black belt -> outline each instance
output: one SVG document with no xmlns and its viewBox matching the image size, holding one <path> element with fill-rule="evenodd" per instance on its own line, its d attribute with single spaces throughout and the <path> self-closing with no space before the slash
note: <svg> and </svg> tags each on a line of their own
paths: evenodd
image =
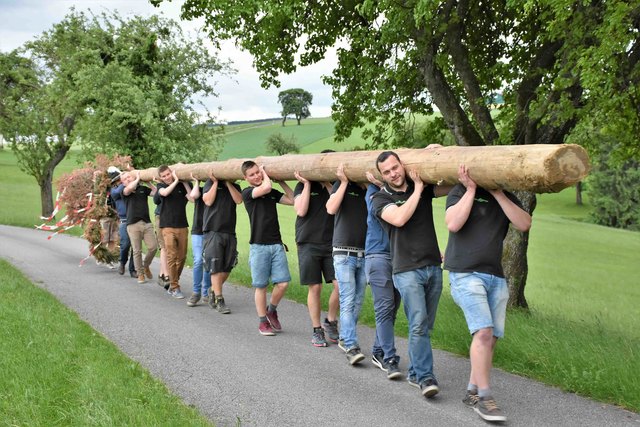
<svg viewBox="0 0 640 427">
<path fill-rule="evenodd" d="M 332 255 L 340 255 L 351 256 L 361 258 L 363 258 L 365 255 L 364 251 L 358 251 L 338 250 L 334 250 Z"/>
<path fill-rule="evenodd" d="M 122 223 L 126 223 L 127 222 L 126 218 L 124 219 L 119 219 L 119 221 L 122 225 Z"/>
</svg>

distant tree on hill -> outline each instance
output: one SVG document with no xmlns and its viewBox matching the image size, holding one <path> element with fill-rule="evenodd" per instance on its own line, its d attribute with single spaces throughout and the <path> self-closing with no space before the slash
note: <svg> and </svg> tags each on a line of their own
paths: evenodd
<svg viewBox="0 0 640 427">
<path fill-rule="evenodd" d="M 284 126 L 288 115 L 294 115 L 299 126 L 301 119 L 310 117 L 309 107 L 312 103 L 313 95 L 303 89 L 297 88 L 295 89 L 290 89 L 280 92 L 278 96 L 278 101 L 282 106 L 282 126 Z"/>
<path fill-rule="evenodd" d="M 270 135 L 266 143 L 267 152 L 278 155 L 282 155 L 290 153 L 300 153 L 300 148 L 295 141 L 295 138 L 292 134 L 289 139 L 280 133 L 277 133 Z"/>
</svg>

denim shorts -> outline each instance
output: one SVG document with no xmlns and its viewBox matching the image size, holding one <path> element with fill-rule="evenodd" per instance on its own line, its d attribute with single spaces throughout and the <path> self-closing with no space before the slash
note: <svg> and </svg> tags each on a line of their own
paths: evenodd
<svg viewBox="0 0 640 427">
<path fill-rule="evenodd" d="M 476 272 L 470 273 L 460 273 L 450 272 L 449 276 L 451 287 L 451 294 L 456 304 L 463 310 L 470 333 L 473 334 L 483 328 L 493 328 L 493 336 L 500 338 L 504 336 L 506 310 L 509 294 L 507 284 L 505 279 L 494 275 Z"/>
<path fill-rule="evenodd" d="M 291 280 L 286 253 L 282 244 L 262 245 L 264 244 L 250 244 L 249 264 L 252 277 L 252 286 L 258 288 L 264 288 L 268 286 L 270 278 L 274 284 L 288 282 Z"/>
</svg>

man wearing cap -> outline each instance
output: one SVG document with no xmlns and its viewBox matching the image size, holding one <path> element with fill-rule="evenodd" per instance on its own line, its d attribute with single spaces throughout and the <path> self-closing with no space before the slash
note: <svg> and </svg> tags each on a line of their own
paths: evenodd
<svg viewBox="0 0 640 427">
<path fill-rule="evenodd" d="M 119 274 L 123 275 L 125 271 L 125 267 L 129 256 L 131 245 L 127 229 L 126 206 L 123 195 L 124 185 L 121 181 L 121 176 L 122 172 L 115 166 L 110 166 L 107 171 L 110 179 L 112 188 L 110 192 L 110 196 L 114 203 L 118 215 L 119 221 L 120 255 Z M 136 273 L 133 258 L 131 254 L 129 265 L 129 272 L 132 277 L 136 277 Z"/>
</svg>

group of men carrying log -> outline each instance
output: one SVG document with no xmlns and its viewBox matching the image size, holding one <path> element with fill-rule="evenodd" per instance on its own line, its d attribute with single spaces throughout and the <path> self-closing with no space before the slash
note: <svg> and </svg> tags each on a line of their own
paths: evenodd
<svg viewBox="0 0 640 427">
<path fill-rule="evenodd" d="M 236 205 L 243 202 L 248 213 L 251 231 L 249 260 L 260 334 L 270 337 L 282 330 L 277 308 L 291 279 L 276 209 L 277 204 L 293 205 L 296 211 L 296 239 L 301 284 L 308 287 L 308 307 L 312 325 L 311 343 L 317 347 L 326 347 L 330 342 L 338 344 L 352 366 L 365 360 L 360 348 L 356 326 L 368 282 L 371 286 L 376 320 L 376 332 L 371 361 L 391 379 L 402 378 L 394 341 L 394 326 L 397 311 L 402 300 L 409 327 L 407 381 L 429 399 L 440 392 L 434 371 L 430 332 L 433 328 L 442 287 L 442 256 L 438 245 L 433 218 L 432 198 L 447 195 L 445 221 L 450 234 L 444 257 L 444 268 L 448 269 L 453 299 L 463 310 L 472 338 L 470 350 L 471 373 L 463 401 L 487 421 L 507 420 L 492 397 L 489 380 L 496 340 L 503 337 L 508 291 L 501 265 L 503 240 L 511 223 L 519 231 L 528 231 L 532 219 L 512 194 L 499 189 L 486 190 L 477 186 L 464 164 L 459 167 L 457 184 L 453 186 L 425 184 L 416 170 L 407 170 L 395 152 L 385 150 L 376 158 L 375 165 L 382 182 L 368 171 L 369 186 L 351 181 L 345 176 L 344 165 L 337 166 L 335 183 L 309 181 L 303 172 L 294 172 L 298 183 L 293 191 L 284 181 L 277 181 L 284 192 L 276 191 L 265 167 L 249 160 L 241 165 L 242 174 L 249 186 L 242 190 L 235 182 L 218 180 L 211 172 L 203 187 L 179 181 L 175 171 L 164 165 L 158 171 L 160 182 L 157 188 L 140 185 L 140 172 L 125 172 L 119 178 L 123 181 L 113 192 L 121 194 L 126 207 L 126 228 L 133 247 L 135 267 L 140 284 L 152 277 L 149 267 L 156 250 L 147 202 L 149 196 L 160 197 L 159 226 L 166 253 L 169 282 L 168 293 L 176 298 L 183 298 L 179 281 L 187 250 L 186 201 L 199 201 L 194 212 L 193 228 L 201 238 L 194 240 L 194 263 L 204 267 L 194 269 L 194 290 L 186 305 L 195 306 L 202 298 L 221 313 L 230 313 L 222 294 L 222 285 L 237 262 Z M 321 323 L 321 295 L 323 281 L 332 285 L 327 315 Z M 142 259 L 142 240 L 147 245 L 147 256 Z M 274 285 L 269 299 L 266 291 L 270 283 Z M 425 150 L 438 150 L 440 146 L 429 146 Z"/>
</svg>

